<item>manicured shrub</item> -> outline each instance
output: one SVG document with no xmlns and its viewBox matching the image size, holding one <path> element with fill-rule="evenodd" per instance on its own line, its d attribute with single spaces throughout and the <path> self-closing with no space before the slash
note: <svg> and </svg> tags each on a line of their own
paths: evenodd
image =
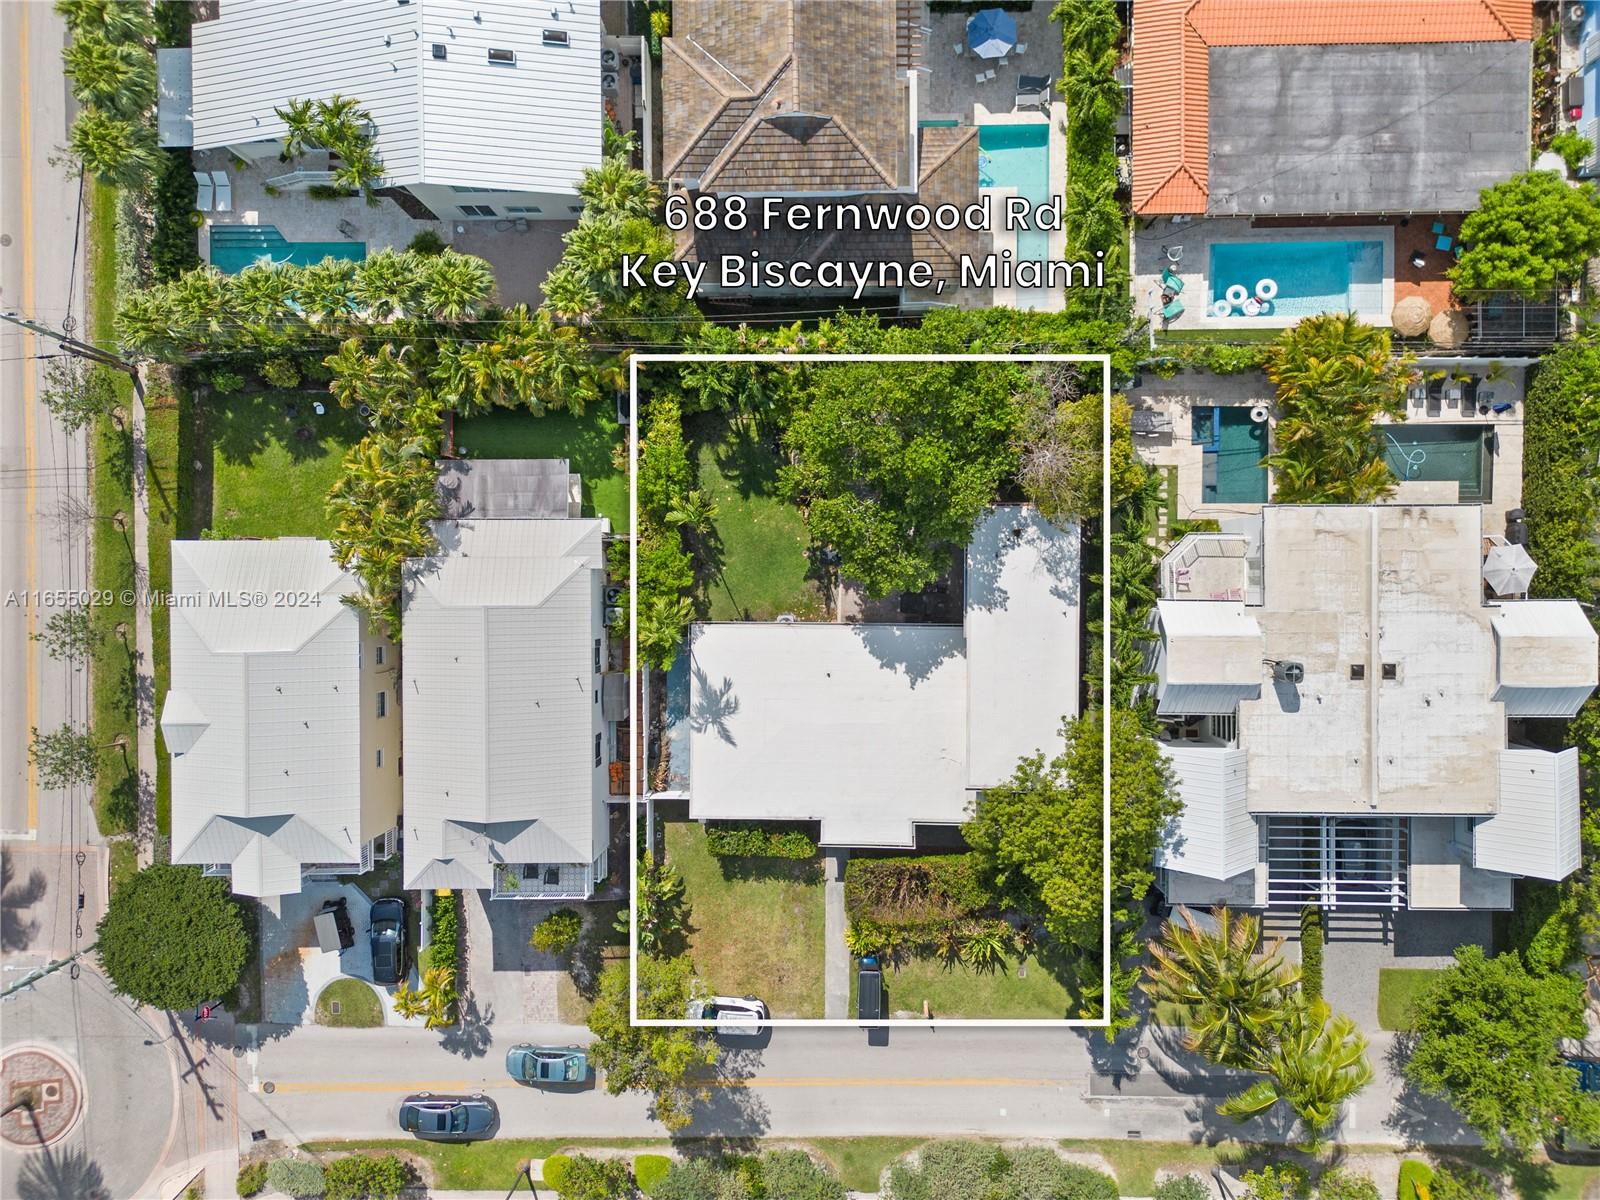
<svg viewBox="0 0 1600 1200">
<path fill-rule="evenodd" d="M 434 229 L 424 229 L 416 234 L 407 245 L 406 250 L 426 256 L 434 256 L 444 253 L 446 245 L 442 238 Z"/>
<path fill-rule="evenodd" d="M 786 1200 L 845 1200 L 846 1193 L 843 1184 L 831 1171 L 817 1163 L 801 1150 L 778 1150 L 761 1155 L 760 1164 L 763 1189 L 768 1197 Z"/>
<path fill-rule="evenodd" d="M 542 1166 L 542 1179 L 546 1185 L 560 1193 L 570 1171 L 571 1157 L 563 1154 L 554 1154 L 544 1158 Z"/>
<path fill-rule="evenodd" d="M 622 1200 L 632 1194 L 632 1175 L 626 1160 L 576 1155 L 571 1157 L 557 1156 L 563 1159 L 559 1172 L 559 1182 L 552 1182 L 550 1170 L 551 1160 L 546 1159 L 544 1175 L 545 1182 L 555 1188 L 562 1200 Z"/>
<path fill-rule="evenodd" d="M 201 261 L 198 250 L 198 232 L 190 217 L 196 211 L 197 191 L 189 152 L 184 149 L 165 149 L 160 152 L 159 167 L 154 188 L 154 228 L 149 247 L 152 273 L 155 282 L 167 282 L 200 265 Z M 189 6 L 173 4 L 173 8 L 185 8 Z"/>
<path fill-rule="evenodd" d="M 654 1196 L 656 1187 L 666 1178 L 673 1166 L 673 1160 L 667 1156 L 652 1154 L 642 1154 L 635 1157 L 633 1164 L 634 1177 L 638 1187 L 648 1196 Z"/>
<path fill-rule="evenodd" d="M 1291 1162 L 1264 1165 L 1259 1171 L 1246 1171 L 1241 1178 L 1249 1189 L 1248 1195 L 1255 1200 L 1305 1200 L 1311 1193 L 1309 1173 L 1306 1168 Z"/>
<path fill-rule="evenodd" d="M 808 860 L 817 853 L 817 844 L 806 831 L 751 822 L 712 822 L 707 825 L 706 842 L 709 853 L 719 857 L 771 857 Z"/>
<path fill-rule="evenodd" d="M 1049 1148 L 1035 1147 L 1017 1151 L 1009 1156 L 1009 1166 L 1006 1176 L 1007 1196 L 1020 1200 L 1117 1200 L 1118 1190 L 1115 1181 L 1103 1173 L 1088 1167 L 1066 1161 Z"/>
<path fill-rule="evenodd" d="M 300 371 L 292 360 L 282 357 L 274 357 L 266 360 L 261 366 L 260 373 L 264 381 L 276 388 L 289 389 L 296 387 L 300 382 Z"/>
<path fill-rule="evenodd" d="M 1510 934 L 1512 946 L 1521 956 L 1529 972 L 1539 976 L 1558 972 L 1581 954 L 1577 896 L 1570 890 L 1559 885 L 1536 881 L 1523 881 L 1518 884 L 1517 901 L 1512 917 Z"/>
<path fill-rule="evenodd" d="M 1301 953 L 1302 989 L 1310 1000 L 1322 999 L 1324 934 L 1321 909 L 1310 904 L 1301 911 Z"/>
<path fill-rule="evenodd" d="M 429 948 L 431 966 L 454 968 L 458 961 L 459 908 L 457 894 L 452 891 L 434 893 L 429 902 L 432 925 Z"/>
<path fill-rule="evenodd" d="M 1587 340 L 1556 347 L 1530 371 L 1525 408 L 1522 503 L 1528 524 L 1529 551 L 1539 568 L 1530 587 L 1533 597 L 1592 599 L 1600 571 L 1600 551 L 1590 539 L 1600 519 L 1600 487 L 1596 486 L 1593 467 L 1600 450 L 1600 343 Z"/>
<path fill-rule="evenodd" d="M 1153 1189 L 1153 1200 L 1212 1200 L 1213 1193 L 1211 1189 L 1200 1176 L 1193 1174 L 1187 1174 L 1162 1181 Z"/>
<path fill-rule="evenodd" d="M 530 945 L 541 952 L 553 954 L 565 954 L 575 946 L 582 932 L 582 918 L 578 912 L 570 908 L 563 907 L 550 912 L 534 929 L 530 938 Z"/>
<path fill-rule="evenodd" d="M 229 995 L 236 987 L 249 954 L 250 940 L 240 909 L 224 880 L 203 876 L 198 867 L 156 864 L 142 870 L 119 886 L 98 926 L 98 952 L 102 966 L 118 993 L 160 1009 L 174 1010 L 193 1007 Z"/>
<path fill-rule="evenodd" d="M 1398 1185 L 1398 1200 L 1421 1200 L 1421 1191 L 1430 1185 L 1434 1177 L 1433 1169 L 1428 1163 L 1418 1160 L 1404 1160 L 1400 1166 Z"/>
<path fill-rule="evenodd" d="M 289 1157 L 274 1160 L 267 1169 L 267 1186 L 297 1200 L 306 1200 L 321 1196 L 325 1188 L 324 1173 L 321 1167 L 314 1162 L 298 1158 Z"/>
<path fill-rule="evenodd" d="M 1350 1170 L 1336 1169 L 1325 1173 L 1319 1181 L 1317 1190 L 1318 1200 L 1380 1200 L 1380 1192 L 1374 1181 L 1368 1176 Z"/>
<path fill-rule="evenodd" d="M 395 1154 L 377 1156 L 357 1154 L 335 1160 L 326 1167 L 324 1173 L 325 1200 L 395 1200 L 411 1180 L 407 1165 Z"/>
<path fill-rule="evenodd" d="M 247 1199 L 258 1195 L 267 1185 L 268 1165 L 263 1162 L 253 1162 L 243 1166 L 238 1170 L 236 1178 L 236 1189 L 240 1197 Z"/>
</svg>

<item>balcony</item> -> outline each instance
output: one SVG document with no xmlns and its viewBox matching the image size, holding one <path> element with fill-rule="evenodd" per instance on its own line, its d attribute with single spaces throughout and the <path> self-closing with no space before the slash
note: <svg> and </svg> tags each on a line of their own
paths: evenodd
<svg viewBox="0 0 1600 1200">
<path fill-rule="evenodd" d="M 555 864 L 500 864 L 495 867 L 492 895 L 493 899 L 586 900 L 594 890 L 594 870 L 592 864 L 567 863 Z"/>
</svg>

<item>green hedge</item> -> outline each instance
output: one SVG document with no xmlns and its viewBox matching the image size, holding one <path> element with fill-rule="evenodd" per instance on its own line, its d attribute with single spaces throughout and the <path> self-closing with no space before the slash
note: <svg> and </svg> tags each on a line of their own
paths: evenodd
<svg viewBox="0 0 1600 1200">
<path fill-rule="evenodd" d="M 996 899 L 982 876 L 980 864 L 973 854 L 877 858 L 851 858 L 846 868 L 845 890 L 846 908 L 851 919 L 884 926 L 918 927 L 978 915 L 991 908 Z"/>
<path fill-rule="evenodd" d="M 651 1195 L 653 1190 L 666 1176 L 672 1168 L 673 1160 L 665 1155 L 651 1154 L 640 1154 L 635 1157 L 633 1164 L 635 1179 L 639 1189 L 647 1195 Z"/>
<path fill-rule="evenodd" d="M 805 830 L 748 822 L 709 822 L 706 828 L 706 845 L 711 854 L 718 857 L 769 857 L 804 860 L 813 857 L 819 849 L 816 842 Z"/>
<path fill-rule="evenodd" d="M 1530 587 L 1536 597 L 1594 599 L 1600 574 L 1600 550 L 1589 540 L 1600 521 L 1600 485 L 1595 466 L 1600 449 L 1600 342 L 1589 340 L 1558 347 L 1532 370 L 1525 407 L 1522 504 L 1528 521 L 1529 551 L 1539 568 Z"/>
<path fill-rule="evenodd" d="M 150 246 L 152 274 L 156 282 L 168 282 L 201 264 L 198 248 L 198 229 L 193 220 L 197 199 L 191 159 L 187 149 L 167 149 L 162 151 L 154 189 L 154 230 Z"/>
<path fill-rule="evenodd" d="M 1310 904 L 1301 911 L 1301 955 L 1302 989 L 1309 999 L 1318 1000 L 1322 999 L 1324 933 L 1321 909 Z"/>
<path fill-rule="evenodd" d="M 1561 885 L 1525 879 L 1517 885 L 1516 904 L 1512 915 L 1510 935 L 1512 946 L 1520 955 L 1529 971 L 1540 976 L 1558 972 L 1581 955 L 1577 895 Z"/>
<path fill-rule="evenodd" d="M 429 947 L 430 961 L 433 966 L 459 967 L 459 898 L 455 891 L 432 894 L 429 902 L 432 925 Z"/>
</svg>

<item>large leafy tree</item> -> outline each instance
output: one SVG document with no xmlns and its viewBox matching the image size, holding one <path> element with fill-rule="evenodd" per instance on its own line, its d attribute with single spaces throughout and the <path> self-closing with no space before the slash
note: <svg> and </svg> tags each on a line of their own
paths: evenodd
<svg viewBox="0 0 1600 1200">
<path fill-rule="evenodd" d="M 629 1006 L 629 971 L 627 963 L 613 963 L 601 971 L 598 996 L 590 1012 L 587 1025 L 595 1038 L 588 1055 L 603 1072 L 607 1089 L 612 1096 L 634 1091 L 651 1094 L 653 1116 L 673 1132 L 688 1126 L 695 1103 L 709 1098 L 708 1073 L 717 1061 L 718 1049 L 701 1029 L 638 1026 L 631 1024 Z M 638 984 L 638 1015 L 644 1019 L 684 1019 L 691 996 L 692 965 L 687 958 L 661 959 L 641 955 L 637 960 Z"/>
<path fill-rule="evenodd" d="M 140 1003 L 171 1010 L 191 1007 L 227 996 L 237 984 L 249 952 L 249 939 L 241 914 L 223 879 L 203 876 L 198 867 L 157 865 L 145 868 L 117 888 L 98 927 L 98 952 L 102 966 L 117 991 Z"/>
<path fill-rule="evenodd" d="M 1264 460 L 1274 473 L 1274 500 L 1286 503 L 1372 503 L 1392 491 L 1396 483 L 1385 459 L 1373 422 L 1382 415 L 1394 420 L 1404 416 L 1404 400 L 1409 378 L 1408 364 L 1392 356 L 1389 332 L 1363 324 L 1352 313 L 1310 316 L 1284 332 L 1271 348 L 1266 371 L 1277 390 L 1277 419 L 1273 432 L 1274 452 Z"/>
<path fill-rule="evenodd" d="M 913 363 L 852 362 L 813 373 L 807 402 L 793 416 L 784 439 L 794 461 L 780 470 L 780 486 L 789 499 L 806 507 L 811 538 L 839 553 L 842 573 L 861 582 L 871 596 L 923 588 L 947 568 L 953 547 L 964 545 L 978 516 L 996 497 L 1001 481 L 1015 470 L 1022 373 L 987 363 L 955 362 Z"/>
<path fill-rule="evenodd" d="M 1577 1091 L 1575 1072 L 1564 1065 L 1559 1040 L 1585 1036 L 1583 984 L 1569 974 L 1531 975 L 1515 953 L 1489 958 L 1479 946 L 1463 946 L 1456 951 L 1456 965 L 1438 974 L 1414 1002 L 1412 1017 L 1417 1040 L 1404 1068 L 1406 1077 L 1422 1090 L 1448 1099 L 1490 1146 L 1508 1146 L 1525 1153 L 1561 1131 L 1590 1140 L 1600 1139 L 1600 1098 Z"/>
<path fill-rule="evenodd" d="M 1590 184 L 1569 185 L 1556 171 L 1529 171 L 1481 191 L 1479 207 L 1463 221 L 1460 237 L 1466 249 L 1449 273 L 1456 288 L 1469 292 L 1510 291 L 1532 298 L 1580 278 L 1589 259 L 1600 251 L 1600 196 Z"/>
<path fill-rule="evenodd" d="M 1344 1103 L 1368 1085 L 1374 1074 L 1366 1055 L 1366 1040 L 1350 1016 L 1332 1013 L 1324 1001 L 1307 1002 L 1301 994 L 1278 1016 L 1270 1042 L 1247 1064 L 1267 1076 L 1218 1106 L 1218 1112 L 1244 1122 L 1267 1111 L 1280 1101 L 1287 1104 L 1299 1118 L 1313 1146 L 1336 1120 Z"/>
<path fill-rule="evenodd" d="M 1179 908 L 1177 919 L 1165 923 L 1160 938 L 1149 945 L 1152 960 L 1142 985 L 1155 1001 L 1174 1005 L 1184 1014 L 1185 1046 L 1218 1063 L 1235 1068 L 1253 1068 L 1270 1054 L 1275 1040 L 1275 1025 L 1289 1006 L 1299 975 L 1280 958 L 1281 938 L 1261 948 L 1258 920 L 1222 907 L 1214 912 L 1214 927 L 1201 924 L 1189 911 Z"/>
</svg>

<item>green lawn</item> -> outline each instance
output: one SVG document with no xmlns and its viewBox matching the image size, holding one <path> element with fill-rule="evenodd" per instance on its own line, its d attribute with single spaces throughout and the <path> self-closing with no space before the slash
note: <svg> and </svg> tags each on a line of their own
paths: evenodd
<svg viewBox="0 0 1600 1200">
<path fill-rule="evenodd" d="M 147 478 L 149 490 L 149 541 L 151 588 L 157 595 L 171 591 L 171 541 L 184 533 L 191 475 L 180 472 L 182 429 L 192 410 L 186 390 L 161 382 L 146 397 Z M 164 605 L 151 609 L 156 714 L 169 688 L 169 609 Z M 170 835 L 170 761 L 158 723 L 156 730 L 157 829 L 160 834 Z"/>
<path fill-rule="evenodd" d="M 1402 1031 L 1410 1028 L 1409 1011 L 1413 999 L 1439 972 L 1433 969 L 1381 968 L 1379 973 L 1378 1014 L 1380 1028 L 1389 1031 Z"/>
<path fill-rule="evenodd" d="M 230 537 L 329 536 L 332 526 L 325 512 L 325 498 L 340 474 L 344 453 L 364 435 L 358 416 L 334 403 L 326 392 L 270 391 L 209 397 L 199 439 L 210 447 L 212 486 L 209 526 L 214 535 Z M 326 410 L 319 417 L 311 405 L 320 399 Z M 297 407 L 296 417 L 288 414 L 290 404 Z"/>
<path fill-rule="evenodd" d="M 1193 1173 L 1208 1177 L 1213 1167 L 1234 1164 L 1244 1157 L 1247 1148 L 1235 1142 L 1225 1141 L 1213 1146 L 1176 1142 L 1149 1142 L 1141 1140 L 1109 1140 L 1101 1141 L 1068 1139 L 1059 1143 L 1064 1149 L 1075 1152 L 1100 1154 L 1110 1166 L 1117 1180 L 1120 1194 L 1134 1196 L 1149 1196 L 1154 1189 L 1156 1172 L 1163 1169 L 1176 1174 Z"/>
<path fill-rule="evenodd" d="M 629 493 L 626 468 L 613 465 L 615 448 L 624 444 L 623 427 L 598 405 L 581 417 L 559 412 L 539 416 L 503 408 L 457 422 L 454 441 L 458 449 L 464 448 L 469 458 L 565 458 L 582 479 L 585 512 L 608 517 L 614 531 L 625 532 L 629 529 Z"/>
<path fill-rule="evenodd" d="M 138 871 L 136 842 L 131 838 L 119 838 L 108 843 L 108 890 L 111 895 Z"/>
<path fill-rule="evenodd" d="M 432 1187 L 437 1190 L 490 1191 L 500 1194 L 512 1187 L 523 1164 L 533 1159 L 542 1159 L 564 1150 L 580 1151 L 589 1147 L 648 1149 L 669 1154 L 672 1148 L 663 1139 L 519 1139 L 497 1138 L 491 1141 L 461 1144 L 438 1144 L 409 1139 L 369 1141 L 326 1141 L 305 1143 L 304 1149 L 314 1153 L 356 1151 L 395 1152 L 428 1162 L 433 1172 Z M 541 1187 L 540 1196 L 548 1193 Z"/>
<path fill-rule="evenodd" d="M 665 833 L 666 859 L 683 877 L 690 914 L 688 948 L 700 978 L 712 992 L 733 995 L 755 994 L 767 1002 L 774 1017 L 822 1017 L 824 1012 L 824 900 L 820 857 L 803 862 L 780 859 L 718 859 L 707 850 L 703 825 L 693 822 L 667 822 Z"/>
<path fill-rule="evenodd" d="M 813 1139 L 809 1143 L 827 1158 L 836 1169 L 845 1187 L 851 1191 L 872 1193 L 877 1191 L 883 1170 L 891 1163 L 924 1143 L 928 1139 L 878 1136 L 853 1138 Z"/>
<path fill-rule="evenodd" d="M 316 1024 L 325 1026 L 347 1028 L 377 1028 L 383 1024 L 382 1005 L 371 985 L 361 979 L 338 979 L 326 986 L 318 996 L 315 1013 Z M 339 1003 L 340 1012 L 334 1013 L 333 1003 Z"/>
<path fill-rule="evenodd" d="M 805 555 L 808 539 L 801 513 L 776 495 L 777 461 L 768 445 L 731 429 L 721 418 L 706 416 L 692 419 L 686 433 L 695 456 L 699 487 L 719 507 L 712 544 L 716 561 L 705 582 L 711 620 L 770 620 L 782 613 L 792 613 L 803 619 L 823 619 L 827 613 L 823 594 L 814 581 L 806 577 L 811 564 Z"/>
<path fill-rule="evenodd" d="M 1066 1018 L 1075 1014 L 1074 994 L 1031 956 L 1021 974 L 1015 960 L 1008 957 L 1004 970 L 981 974 L 962 964 L 926 957 L 911 959 L 884 971 L 885 1011 L 920 1017 L 925 1000 L 933 1017 L 944 1019 Z M 850 1009 L 855 1010 L 856 976 L 852 971 Z"/>
</svg>

